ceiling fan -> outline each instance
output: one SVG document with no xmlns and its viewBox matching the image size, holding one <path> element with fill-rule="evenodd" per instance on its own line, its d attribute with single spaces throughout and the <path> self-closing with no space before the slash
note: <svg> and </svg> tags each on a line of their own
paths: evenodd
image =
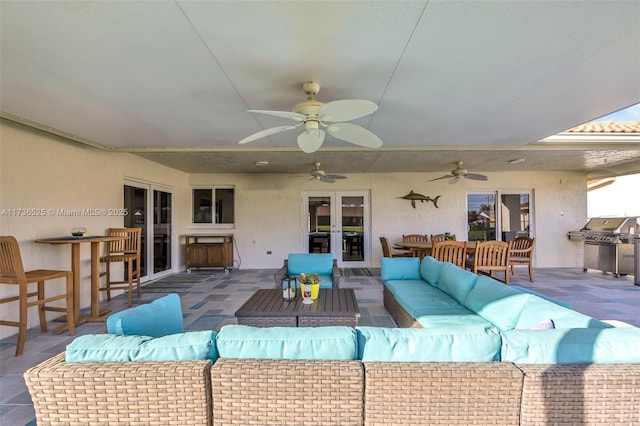
<svg viewBox="0 0 640 426">
<path fill-rule="evenodd" d="M 357 99 L 347 99 L 324 103 L 317 101 L 315 97 L 321 87 L 315 82 L 305 82 L 302 86 L 303 91 L 307 94 L 307 100 L 295 105 L 291 111 L 247 110 L 250 112 L 271 115 L 296 121 L 296 124 L 275 127 L 266 129 L 249 136 L 240 141 L 239 144 L 245 144 L 272 135 L 304 126 L 304 132 L 299 135 L 297 139 L 298 145 L 303 152 L 310 153 L 317 151 L 321 146 L 325 137 L 325 131 L 321 127 L 325 128 L 327 132 L 336 138 L 353 144 L 369 148 L 377 148 L 383 145 L 382 140 L 368 130 L 360 126 L 347 122 L 371 114 L 377 110 L 378 106 L 373 101 Z"/>
<path fill-rule="evenodd" d="M 338 179 L 346 179 L 346 177 L 341 175 L 332 174 L 328 174 L 320 168 L 321 164 L 317 162 L 313 164 L 315 165 L 315 169 L 310 172 L 310 180 L 316 179 L 314 180 L 319 180 L 326 183 L 334 183 Z"/>
<path fill-rule="evenodd" d="M 480 174 L 468 173 L 467 170 L 461 167 L 463 163 L 461 160 L 455 163 L 457 167 L 453 170 L 452 170 L 450 175 L 445 175 L 441 177 L 434 179 L 429 180 L 429 182 L 438 180 L 442 179 L 446 179 L 450 178 L 449 184 L 453 184 L 460 180 L 462 177 L 467 179 L 484 181 L 488 180 L 488 177 Z"/>
</svg>

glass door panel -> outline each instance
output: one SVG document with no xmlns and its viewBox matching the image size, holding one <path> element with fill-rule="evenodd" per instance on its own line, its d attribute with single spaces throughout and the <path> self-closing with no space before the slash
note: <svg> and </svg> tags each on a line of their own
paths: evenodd
<svg viewBox="0 0 640 426">
<path fill-rule="evenodd" d="M 154 273 L 156 273 L 171 269 L 171 237 L 172 215 L 172 194 L 164 191 L 154 190 L 154 204 L 153 255 L 153 267 Z"/>
<path fill-rule="evenodd" d="M 124 208 L 128 210 L 129 214 L 124 217 L 124 226 L 129 228 L 132 227 L 141 227 L 141 258 L 140 273 L 141 279 L 147 276 L 147 258 L 146 254 L 148 229 L 147 231 L 147 189 L 138 186 L 124 185 Z"/>
<path fill-rule="evenodd" d="M 334 228 L 332 222 L 332 215 L 333 195 L 321 196 L 309 196 L 307 204 L 307 222 L 306 231 L 308 239 L 308 253 L 331 253 L 331 235 Z"/>
<path fill-rule="evenodd" d="M 502 241 L 511 241 L 517 236 L 530 236 L 530 213 L 529 209 L 530 203 L 530 197 L 528 193 L 522 194 L 502 194 L 500 198 L 501 200 L 501 221 Z"/>
<path fill-rule="evenodd" d="M 467 201 L 468 231 L 468 241 L 483 241 L 496 240 L 496 208 L 495 210 L 496 197 L 496 193 L 478 193 L 476 194 L 467 194 Z"/>
<path fill-rule="evenodd" d="M 364 223 L 364 196 L 341 196 L 341 207 L 339 211 L 341 219 L 337 222 L 341 224 L 338 234 L 342 233 L 342 246 L 341 250 L 343 262 L 363 262 L 365 258 L 364 236 L 365 232 Z"/>
</svg>

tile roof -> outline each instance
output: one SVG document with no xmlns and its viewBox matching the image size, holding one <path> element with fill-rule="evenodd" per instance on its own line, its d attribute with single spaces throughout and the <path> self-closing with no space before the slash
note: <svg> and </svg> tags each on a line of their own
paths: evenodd
<svg viewBox="0 0 640 426">
<path fill-rule="evenodd" d="M 640 121 L 629 121 L 623 122 L 604 121 L 600 122 L 588 122 L 567 130 L 563 133 L 640 133 Z"/>
</svg>

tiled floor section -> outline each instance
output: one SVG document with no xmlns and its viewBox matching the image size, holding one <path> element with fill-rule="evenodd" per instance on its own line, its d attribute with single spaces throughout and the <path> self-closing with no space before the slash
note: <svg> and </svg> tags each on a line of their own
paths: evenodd
<svg viewBox="0 0 640 426">
<path fill-rule="evenodd" d="M 234 311 L 257 289 L 273 287 L 275 270 L 245 270 L 226 273 L 216 270 L 178 274 L 144 285 L 141 299 L 134 299 L 135 304 L 147 303 L 169 292 L 180 293 L 186 330 L 220 329 L 223 325 L 235 323 Z M 511 284 L 529 288 L 572 305 L 574 309 L 599 319 L 614 319 L 640 326 L 640 286 L 633 286 L 633 277 L 616 278 L 595 271 L 586 273 L 579 269 L 540 269 L 535 271 L 536 275 L 535 283 L 531 283 L 525 278 L 513 278 Z M 40 333 L 38 327 L 29 331 L 23 356 L 14 357 L 16 336 L 0 341 L 0 425 L 24 425 L 32 420 L 34 416 L 30 398 L 21 376 L 25 370 L 62 351 L 73 338 L 65 334 Z M 387 327 L 396 327 L 382 303 L 382 287 L 378 270 L 372 270 L 372 276 L 363 275 L 361 270 L 346 270 L 341 282 L 341 286 L 355 289 L 361 312 L 360 324 Z M 77 335 L 105 332 L 105 324 L 84 324 L 77 327 Z M 126 308 L 126 295 L 121 295 L 108 302 L 103 303 L 103 307 L 118 311 Z"/>
</svg>

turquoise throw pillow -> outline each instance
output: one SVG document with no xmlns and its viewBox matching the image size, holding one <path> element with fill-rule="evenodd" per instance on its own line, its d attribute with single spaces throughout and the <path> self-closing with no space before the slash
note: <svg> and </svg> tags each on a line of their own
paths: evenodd
<svg viewBox="0 0 640 426">
<path fill-rule="evenodd" d="M 304 273 L 317 273 L 320 275 L 332 275 L 333 265 L 333 254 L 307 253 L 296 253 L 288 255 L 287 265 L 288 267 L 288 274 L 297 275 Z"/>
<path fill-rule="evenodd" d="M 159 337 L 184 332 L 183 318 L 179 295 L 171 293 L 148 304 L 142 305 L 132 308 L 110 315 L 107 319 L 107 333 L 112 334 L 129 336 L 133 335 Z"/>
<path fill-rule="evenodd" d="M 260 328 L 238 325 L 225 325 L 220 331 L 216 339 L 217 347 L 220 357 L 229 358 L 287 359 L 330 360 L 355 360 L 357 355 L 357 342 L 356 333 L 353 328 L 342 326 L 320 327 L 280 327 Z"/>
<path fill-rule="evenodd" d="M 217 350 L 215 344 L 216 331 L 200 331 L 175 334 L 158 338 L 154 338 L 147 336 L 126 336 L 109 334 L 87 335 L 80 336 L 75 339 L 66 347 L 65 356 L 66 362 L 108 362 L 202 360 L 208 359 L 214 361 L 218 358 Z"/>
<path fill-rule="evenodd" d="M 443 263 L 430 256 L 425 256 L 420 265 L 420 274 L 423 279 L 427 282 L 434 287 L 438 287 L 438 278 L 441 264 Z"/>
<path fill-rule="evenodd" d="M 381 260 L 381 277 L 382 281 L 397 280 L 421 280 L 420 271 L 420 259 L 416 257 L 407 257 L 391 258 L 383 257 Z"/>
<path fill-rule="evenodd" d="M 358 337 L 359 358 L 363 361 L 408 362 L 490 362 L 498 359 L 501 341 L 499 334 L 492 326 L 483 324 L 471 325 L 451 326 L 432 328 L 401 328 L 357 327 Z"/>
<path fill-rule="evenodd" d="M 473 287 L 477 279 L 477 275 L 469 271 L 462 269 L 451 263 L 443 262 L 440 268 L 438 279 L 438 288 L 451 296 L 461 304 L 463 304 L 467 296 Z"/>
</svg>

